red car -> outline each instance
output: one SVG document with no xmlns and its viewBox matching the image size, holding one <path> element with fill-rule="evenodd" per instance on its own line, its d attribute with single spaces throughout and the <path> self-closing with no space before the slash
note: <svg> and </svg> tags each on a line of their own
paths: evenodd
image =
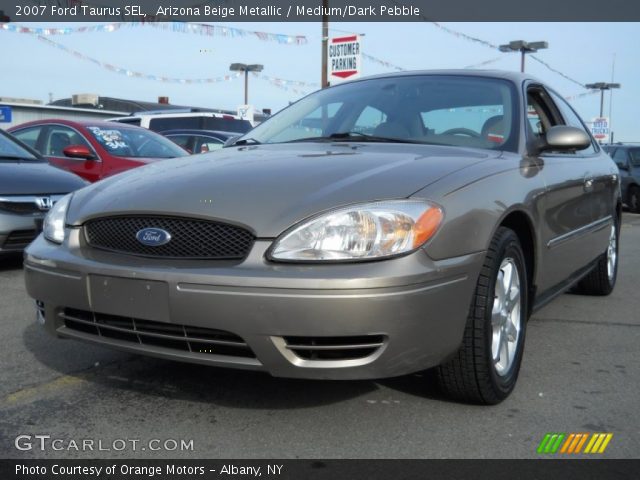
<svg viewBox="0 0 640 480">
<path fill-rule="evenodd" d="M 42 154 L 51 164 L 72 172 L 91 182 L 158 160 L 183 156 L 187 156 L 188 152 L 163 136 L 143 128 L 112 122 L 90 121 L 71 121 L 59 119 L 46 119 L 26 123 L 7 129 L 16 137 Z"/>
</svg>

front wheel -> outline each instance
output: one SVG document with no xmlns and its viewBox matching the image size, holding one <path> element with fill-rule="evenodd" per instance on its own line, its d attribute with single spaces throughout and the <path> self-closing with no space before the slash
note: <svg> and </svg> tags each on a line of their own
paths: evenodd
<svg viewBox="0 0 640 480">
<path fill-rule="evenodd" d="M 491 243 L 475 289 L 465 329 L 462 345 L 454 358 L 437 368 L 438 383 L 445 394 L 457 400 L 483 404 L 497 404 L 506 398 L 515 387 L 523 354 L 528 308 L 528 284 L 524 256 L 517 234 L 508 228 L 500 227 Z"/>
</svg>

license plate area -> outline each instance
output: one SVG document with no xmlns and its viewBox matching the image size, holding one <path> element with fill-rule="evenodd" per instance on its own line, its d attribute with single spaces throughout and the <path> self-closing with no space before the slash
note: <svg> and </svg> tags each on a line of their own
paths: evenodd
<svg viewBox="0 0 640 480">
<path fill-rule="evenodd" d="M 128 317 L 166 322 L 170 322 L 169 307 L 169 291 L 167 282 L 96 275 L 89 275 L 89 297 L 92 311 Z"/>
</svg>

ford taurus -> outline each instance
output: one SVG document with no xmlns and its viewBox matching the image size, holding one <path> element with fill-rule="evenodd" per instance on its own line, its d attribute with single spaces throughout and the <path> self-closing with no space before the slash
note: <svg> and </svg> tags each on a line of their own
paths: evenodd
<svg viewBox="0 0 640 480">
<path fill-rule="evenodd" d="M 38 318 L 51 333 L 141 354 L 210 365 L 262 370 L 277 376 L 316 379 L 364 379 L 397 376 L 434 367 L 440 386 L 451 398 L 485 404 L 501 402 L 514 388 L 522 360 L 528 317 L 568 287 L 589 295 L 609 295 L 616 282 L 621 203 L 618 169 L 601 150 L 573 109 L 556 91 L 532 77 L 506 72 L 410 72 L 366 78 L 318 91 L 298 101 L 216 153 L 154 163 L 85 188 L 60 200 L 47 216 L 43 233 L 25 252 L 27 292 L 37 301 Z"/>
</svg>

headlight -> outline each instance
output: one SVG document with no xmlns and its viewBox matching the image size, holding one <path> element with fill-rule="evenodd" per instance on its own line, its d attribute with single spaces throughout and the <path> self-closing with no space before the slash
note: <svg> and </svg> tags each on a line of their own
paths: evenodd
<svg viewBox="0 0 640 480">
<path fill-rule="evenodd" d="M 297 261 L 324 261 L 367 260 L 388 257 L 409 252 L 420 247 L 435 234 L 443 218 L 443 210 L 439 206 L 424 200 L 397 200 L 355 205 L 335 210 L 305 221 L 282 235 L 275 243 L 270 252 L 270 258 L 274 260 Z"/>
<path fill-rule="evenodd" d="M 67 210 L 72 194 L 68 194 L 56 202 L 55 204 L 47 214 L 44 220 L 43 227 L 43 232 L 46 239 L 56 243 L 62 243 L 65 238 L 65 222 Z"/>
</svg>

